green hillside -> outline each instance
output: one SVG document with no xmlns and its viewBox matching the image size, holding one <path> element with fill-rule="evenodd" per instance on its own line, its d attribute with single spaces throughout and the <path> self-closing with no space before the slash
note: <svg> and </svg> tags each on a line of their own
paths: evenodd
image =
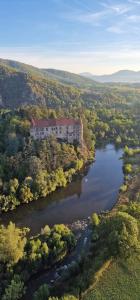
<svg viewBox="0 0 140 300">
<path fill-rule="evenodd" d="M 62 83 L 66 84 L 73 85 L 76 87 L 84 89 L 93 89 L 99 87 L 97 88 L 104 86 L 101 84 L 97 83 L 93 80 L 86 78 L 83 77 L 79 75 L 65 71 L 53 69 L 42 69 L 43 72 L 48 76 L 48 75 L 54 79 L 55 79 L 61 82 Z"/>
<path fill-rule="evenodd" d="M 79 75 L 64 71 L 49 69 L 40 69 L 29 65 L 14 61 L 0 59 L 0 107 L 9 108 L 15 108 L 27 104 L 31 104 L 44 105 L 52 108 L 74 106 L 79 106 L 83 105 L 89 108 L 94 108 L 97 104 L 101 106 L 105 106 L 125 104 L 131 104 L 135 102 L 140 102 L 140 85 L 123 85 L 118 84 L 110 85 L 108 84 L 104 85 L 96 82 L 90 79 L 87 79 Z"/>
<path fill-rule="evenodd" d="M 48 79 L 36 73 L 30 72 L 22 72 L 18 70 L 14 67 L 3 65 L 5 64 L 0 64 L 0 103 L 1 107 L 8 107 L 12 108 L 17 107 L 24 104 L 30 104 L 47 105 L 50 107 L 65 106 L 68 104 L 79 101 L 80 94 L 79 90 L 73 87 L 63 85 L 58 82 L 51 79 Z"/>
<path fill-rule="evenodd" d="M 0 65 L 1 65 L 15 69 L 17 71 L 18 71 L 36 76 L 59 81 L 61 83 L 69 85 L 72 85 L 79 88 L 93 88 L 102 86 L 101 84 L 97 83 L 93 80 L 88 79 L 76 74 L 69 72 L 60 70 L 50 69 L 42 69 L 26 64 L 17 61 L 2 59 L 0 59 Z"/>
<path fill-rule="evenodd" d="M 30 74 L 35 75 L 39 77 L 41 76 L 41 77 L 43 76 L 44 78 L 44 74 L 43 73 L 41 69 L 40 71 L 40 69 L 30 65 L 26 64 L 16 61 L 11 60 L 3 59 L 0 58 L 0 66 L 2 66 L 6 67 L 11 68 L 17 71 Z"/>
</svg>

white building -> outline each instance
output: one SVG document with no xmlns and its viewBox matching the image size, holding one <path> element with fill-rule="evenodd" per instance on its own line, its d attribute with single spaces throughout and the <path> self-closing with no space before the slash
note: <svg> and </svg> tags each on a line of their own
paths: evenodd
<svg viewBox="0 0 140 300">
<path fill-rule="evenodd" d="M 83 144 L 83 125 L 81 120 L 70 119 L 64 118 L 59 119 L 38 120 L 32 119 L 31 123 L 30 134 L 35 140 L 40 139 L 45 139 L 50 136 L 53 135 L 59 140 L 65 141 L 69 143 L 74 143 L 75 141 L 79 143 L 79 144 Z"/>
</svg>

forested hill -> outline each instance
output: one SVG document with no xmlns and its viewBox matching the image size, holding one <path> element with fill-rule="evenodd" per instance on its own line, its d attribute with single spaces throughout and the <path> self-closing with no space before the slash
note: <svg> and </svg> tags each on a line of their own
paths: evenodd
<svg viewBox="0 0 140 300">
<path fill-rule="evenodd" d="M 79 106 L 83 105 L 92 108 L 97 104 L 102 105 L 111 104 L 116 105 L 122 103 L 138 101 L 140 100 L 140 86 L 133 87 L 128 85 L 124 86 L 119 85 L 115 86 L 104 85 L 78 75 L 69 72 L 51 69 L 40 69 L 29 65 L 14 61 L 0 59 L 0 107 L 9 108 L 15 108 L 27 104 L 31 104 L 42 105 L 54 108 L 62 107 Z"/>
<path fill-rule="evenodd" d="M 43 75 L 41 70 L 40 69 L 30 65 L 26 64 L 16 61 L 5 59 L 1 59 L 0 57 L 0 66 L 10 67 L 11 68 L 21 72 L 30 74 L 38 76 L 42 76 Z"/>
<path fill-rule="evenodd" d="M 45 78 L 59 81 L 61 83 L 72 85 L 79 88 L 93 88 L 103 86 L 100 84 L 95 82 L 94 80 L 86 78 L 82 78 L 84 77 L 70 72 L 60 70 L 52 69 L 41 69 L 30 65 L 15 61 L 11 60 L 0 59 L 0 65 L 1 65 L 15 69 L 17 71 L 18 71 L 33 75 L 34 76 L 41 77 Z"/>
<path fill-rule="evenodd" d="M 0 64 L 0 107 L 7 107 L 12 108 L 17 107 L 24 104 L 30 104 L 47 105 L 50 107 L 65 106 L 68 104 L 79 101 L 80 95 L 80 91 L 72 86 L 63 85 L 57 81 L 44 77 L 40 74 L 37 74 L 37 71 L 33 72 L 32 70 L 27 72 L 19 70 L 14 67 L 9 66 L 4 64 Z"/>
<path fill-rule="evenodd" d="M 43 73 L 49 76 L 53 79 L 60 81 L 62 83 L 75 86 L 76 87 L 84 89 L 89 89 L 94 90 L 92 89 L 103 87 L 103 85 L 98 83 L 95 81 L 91 79 L 85 78 L 82 77 L 84 76 L 80 76 L 80 75 L 65 71 L 53 69 L 42 69 Z"/>
<path fill-rule="evenodd" d="M 49 69 L 41 69 L 25 64 L 16 61 L 0 59 L 0 107 L 8 107 L 12 108 L 17 107 L 23 104 L 31 104 L 46 105 L 50 107 L 54 107 L 72 105 L 82 101 L 82 97 L 83 91 L 87 91 L 91 90 L 94 92 L 99 89 L 100 85 L 102 89 L 102 84 L 97 84 L 93 80 L 87 79 L 73 73 Z M 98 100 L 98 94 L 97 97 Z"/>
</svg>

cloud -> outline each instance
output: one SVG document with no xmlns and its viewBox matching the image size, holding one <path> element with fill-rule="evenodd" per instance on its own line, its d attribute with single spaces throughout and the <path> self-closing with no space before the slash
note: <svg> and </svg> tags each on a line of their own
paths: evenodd
<svg viewBox="0 0 140 300">
<path fill-rule="evenodd" d="M 127 18 L 134 7 L 133 7 L 132 3 L 127 2 L 127 4 L 122 4 L 118 3 L 114 4 L 111 2 L 104 2 L 99 4 L 101 9 L 96 11 L 91 11 L 91 10 L 87 12 L 87 10 L 79 11 L 74 12 L 72 15 L 65 15 L 65 17 L 72 21 L 77 21 L 82 23 L 86 23 L 92 25 L 92 26 L 103 25 L 104 29 L 106 29 L 111 32 L 116 33 L 121 33 L 126 31 L 122 30 L 121 26 L 118 26 L 114 25 L 114 22 L 121 21 L 127 21 Z"/>
<path fill-rule="evenodd" d="M 140 5 L 140 1 L 138 0 L 129 0 L 128 2 L 135 5 Z"/>
<path fill-rule="evenodd" d="M 134 15 L 136 14 L 128 16 L 127 20 L 131 22 L 132 22 L 136 23 L 140 21 L 140 15 Z"/>
<path fill-rule="evenodd" d="M 111 12 L 115 14 L 116 15 L 123 15 L 127 13 L 131 10 L 131 6 L 129 4 L 123 5 L 125 4 L 115 4 L 109 3 L 111 4 L 106 3 L 102 3 L 103 6 Z"/>
<path fill-rule="evenodd" d="M 116 26 L 118 25 L 113 25 L 115 26 L 111 26 L 107 28 L 107 31 L 113 33 L 117 34 L 121 34 L 125 33 L 125 30 L 120 27 L 120 25 Z"/>
<path fill-rule="evenodd" d="M 93 13 L 83 13 L 75 16 L 74 18 L 77 22 L 78 21 L 86 23 L 89 23 L 95 25 L 95 24 L 99 24 L 99 23 L 108 13 L 108 11 L 104 10 L 105 11 L 101 11 Z"/>
</svg>

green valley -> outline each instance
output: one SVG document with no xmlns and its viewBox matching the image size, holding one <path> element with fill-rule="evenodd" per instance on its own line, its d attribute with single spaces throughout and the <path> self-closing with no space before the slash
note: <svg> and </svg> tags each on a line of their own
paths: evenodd
<svg viewBox="0 0 140 300">
<path fill-rule="evenodd" d="M 139 169 L 140 126 L 139 122 L 140 104 L 140 90 L 139 85 L 118 84 L 101 84 L 72 73 L 49 69 L 40 69 L 12 61 L 0 60 L 0 192 L 0 207 L 1 213 L 0 242 L 1 287 L 0 292 L 2 300 L 13 299 L 72 299 L 121 299 L 125 299 L 125 295 L 130 299 L 137 299 L 139 276 Z M 33 139 L 30 134 L 31 120 L 48 120 L 71 119 L 76 120 L 81 120 L 83 125 L 83 136 L 84 142 L 82 146 L 75 142 L 70 144 L 66 141 L 59 141 L 54 134 L 42 139 Z M 134 278 L 129 291 L 131 276 Z M 30 233 L 30 225 L 34 231 Z M 9 222 L 15 220 L 16 224 Z"/>
</svg>

